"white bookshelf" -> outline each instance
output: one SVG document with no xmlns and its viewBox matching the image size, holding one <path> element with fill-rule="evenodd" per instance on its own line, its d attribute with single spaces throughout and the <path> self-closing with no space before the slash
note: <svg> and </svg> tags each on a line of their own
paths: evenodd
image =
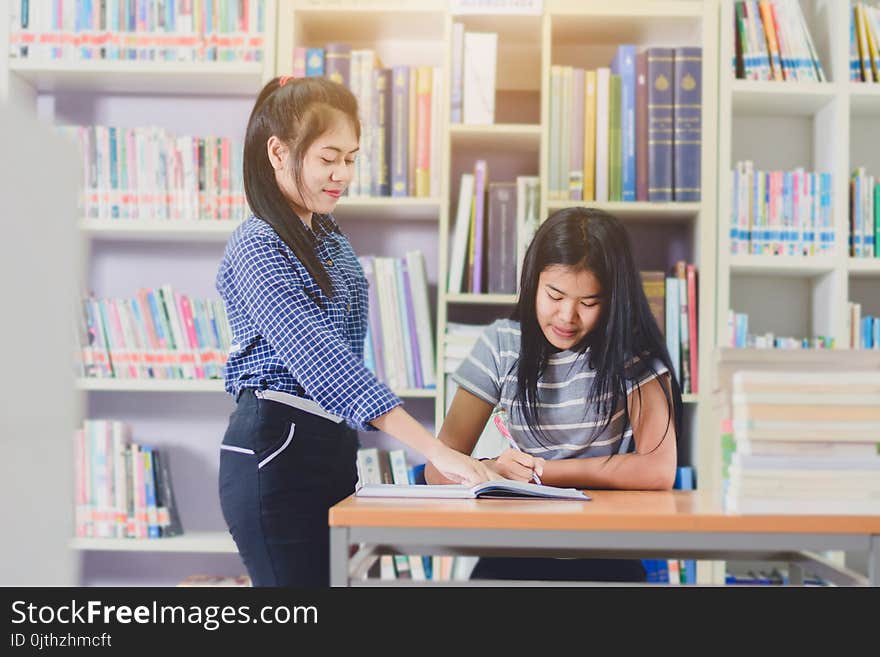
<svg viewBox="0 0 880 657">
<path fill-rule="evenodd" d="M 822 83 L 736 81 L 732 68 L 734 49 L 733 0 L 720 0 L 720 52 L 718 144 L 718 263 L 716 332 L 719 351 L 714 358 L 726 368 L 861 369 L 880 356 L 880 352 L 849 351 L 848 300 L 860 300 L 871 314 L 880 314 L 879 260 L 848 257 L 849 174 L 858 165 L 867 166 L 869 174 L 880 175 L 880 131 L 876 130 L 880 110 L 880 85 L 849 82 L 849 50 L 850 0 L 799 0 L 828 80 Z M 790 169 L 800 166 L 808 170 L 832 173 L 832 213 L 836 239 L 834 255 L 809 257 L 730 255 L 729 227 L 732 208 L 733 166 L 740 160 L 753 160 L 757 170 Z M 729 308 L 749 314 L 749 332 L 803 337 L 833 336 L 837 350 L 820 350 L 731 349 L 726 317 Z M 716 445 L 709 472 L 721 472 L 720 443 Z M 722 419 L 723 405 L 719 405 L 716 425 Z"/>
</svg>

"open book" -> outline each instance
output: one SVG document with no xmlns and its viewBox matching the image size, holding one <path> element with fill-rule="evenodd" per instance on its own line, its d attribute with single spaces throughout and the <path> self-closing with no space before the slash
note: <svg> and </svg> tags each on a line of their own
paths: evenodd
<svg viewBox="0 0 880 657">
<path fill-rule="evenodd" d="M 526 483 L 506 479 L 489 481 L 470 487 L 463 485 L 425 485 L 365 484 L 355 492 L 356 496 L 364 497 L 425 498 L 450 498 L 459 499 L 482 498 L 520 498 L 590 500 L 591 498 L 581 491 L 573 488 L 564 488 Z"/>
</svg>

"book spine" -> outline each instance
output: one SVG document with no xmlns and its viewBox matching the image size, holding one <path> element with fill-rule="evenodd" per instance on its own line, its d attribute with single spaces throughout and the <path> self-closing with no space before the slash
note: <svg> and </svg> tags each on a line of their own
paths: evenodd
<svg viewBox="0 0 880 657">
<path fill-rule="evenodd" d="M 621 94 L 622 88 L 620 76 L 612 73 L 610 77 L 609 134 L 609 153 L 608 157 L 609 177 L 609 201 L 622 201 L 622 143 L 621 120 Z"/>
<path fill-rule="evenodd" d="M 682 47 L 675 50 L 674 61 L 675 71 L 674 110 L 674 146 L 673 193 L 675 201 L 700 201 L 700 167 L 702 127 L 701 120 L 702 96 L 702 48 Z"/>
<path fill-rule="evenodd" d="M 582 200 L 584 187 L 584 147 L 585 99 L 585 71 L 581 68 L 575 68 L 573 74 L 573 83 L 570 119 L 572 126 L 569 157 L 570 165 L 568 179 L 568 197 L 573 200 Z"/>
<path fill-rule="evenodd" d="M 418 66 L 417 71 L 417 110 L 416 163 L 416 197 L 430 197 L 431 155 L 430 149 L 431 141 L 431 126 L 432 120 L 431 111 L 432 103 L 431 98 L 433 69 L 429 66 Z"/>
<path fill-rule="evenodd" d="M 636 47 L 632 45 L 621 45 L 619 49 L 619 74 L 621 78 L 620 118 L 622 150 L 622 158 L 621 179 L 622 201 L 636 201 L 636 107 Z"/>
<path fill-rule="evenodd" d="M 374 97 L 376 130 L 375 139 L 376 156 L 374 160 L 375 173 L 372 177 L 373 189 L 373 196 L 390 196 L 391 191 L 390 176 L 391 148 L 391 70 L 387 69 L 374 70 Z"/>
<path fill-rule="evenodd" d="M 516 290 L 516 183 L 489 183 L 488 208 L 487 291 L 491 294 L 513 294 Z"/>
<path fill-rule="evenodd" d="M 485 235 L 485 197 L 488 180 L 487 164 L 485 160 L 478 160 L 475 165 L 475 201 L 474 205 L 473 274 L 470 292 L 475 293 L 480 293 L 484 291 L 483 277 L 484 273 L 484 261 L 485 255 L 484 251 Z"/>
<path fill-rule="evenodd" d="M 635 125 L 636 192 L 636 201 L 648 201 L 648 89 L 647 52 L 642 52 L 636 55 Z"/>
<path fill-rule="evenodd" d="M 393 82 L 391 116 L 391 196 L 396 197 L 408 197 L 408 137 L 409 133 L 408 124 L 409 67 L 405 66 L 395 66 L 392 70 Z"/>
<path fill-rule="evenodd" d="M 462 120 L 463 78 L 464 34 L 464 24 L 459 22 L 454 22 L 452 29 L 452 50 L 451 54 L 452 60 L 450 99 L 450 124 L 460 124 Z"/>
<path fill-rule="evenodd" d="M 648 200 L 652 202 L 668 202 L 673 200 L 673 53 L 672 48 L 649 48 L 647 57 L 648 81 L 648 160 L 649 164 L 648 181 Z"/>
<path fill-rule="evenodd" d="M 346 43 L 332 42 L 326 44 L 323 52 L 324 58 L 324 74 L 329 79 L 349 88 L 351 80 L 351 46 Z"/>
<path fill-rule="evenodd" d="M 583 132 L 584 137 L 583 150 L 584 171 L 583 176 L 583 201 L 590 201 L 595 199 L 595 174 L 596 152 L 596 90 L 597 84 L 596 71 L 588 69 L 585 73 L 584 125 Z"/>
<path fill-rule="evenodd" d="M 292 75 L 296 78 L 303 78 L 307 76 L 306 69 L 307 49 L 302 46 L 296 46 L 294 50 L 292 66 Z"/>
<path fill-rule="evenodd" d="M 610 85 L 610 69 L 599 67 L 597 71 L 597 99 L 596 122 L 595 169 L 595 200 L 599 202 L 607 202 L 609 198 L 609 135 Z"/>
</svg>

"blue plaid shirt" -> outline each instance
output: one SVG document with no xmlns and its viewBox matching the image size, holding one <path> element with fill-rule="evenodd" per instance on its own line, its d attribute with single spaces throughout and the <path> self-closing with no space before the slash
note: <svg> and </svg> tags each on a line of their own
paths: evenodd
<svg viewBox="0 0 880 657">
<path fill-rule="evenodd" d="M 233 339 L 225 371 L 225 390 L 236 397 L 242 388 L 261 388 L 284 392 L 315 401 L 327 412 L 343 417 L 351 427 L 363 430 L 375 430 L 369 422 L 401 404 L 400 400 L 364 366 L 363 351 L 368 318 L 367 281 L 350 243 L 338 230 L 332 218 L 315 214 L 312 221 L 319 257 L 324 263 L 333 285 L 334 298 L 327 298 L 305 267 L 269 224 L 253 216 L 244 221 L 233 233 L 227 244 L 216 280 L 217 289 L 225 303 Z"/>
</svg>

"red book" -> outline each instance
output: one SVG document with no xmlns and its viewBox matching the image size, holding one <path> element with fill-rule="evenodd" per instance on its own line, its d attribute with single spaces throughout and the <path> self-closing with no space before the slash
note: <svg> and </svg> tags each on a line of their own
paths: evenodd
<svg viewBox="0 0 880 657">
<path fill-rule="evenodd" d="M 698 355 L 697 312 L 696 275 L 695 266 L 689 263 L 686 268 L 687 276 L 688 310 L 688 320 L 690 347 L 689 351 L 691 383 L 691 391 L 694 395 L 698 393 Z"/>
</svg>

